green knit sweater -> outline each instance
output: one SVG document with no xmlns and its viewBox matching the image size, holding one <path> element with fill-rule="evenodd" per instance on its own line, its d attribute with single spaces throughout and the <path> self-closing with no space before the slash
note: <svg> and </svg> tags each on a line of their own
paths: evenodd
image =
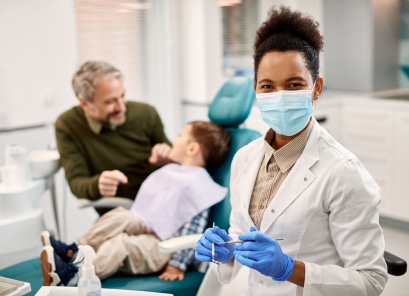
<svg viewBox="0 0 409 296">
<path fill-rule="evenodd" d="M 119 185 L 116 196 L 134 199 L 143 180 L 157 168 L 148 162 L 152 147 L 157 143 L 169 142 L 165 134 L 162 122 L 154 107 L 140 102 L 127 102 L 126 122 L 114 130 L 104 127 L 98 135 L 90 129 L 84 111 L 78 106 L 72 108 L 58 117 L 55 127 L 57 144 L 60 157 L 70 188 L 74 195 L 80 198 L 97 199 L 101 197 L 98 188 L 98 178 L 103 170 L 121 170 L 128 178 L 128 183 Z"/>
</svg>

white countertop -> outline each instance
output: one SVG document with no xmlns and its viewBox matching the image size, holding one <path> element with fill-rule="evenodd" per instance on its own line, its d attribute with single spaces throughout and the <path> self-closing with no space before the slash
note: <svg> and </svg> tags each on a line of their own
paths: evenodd
<svg viewBox="0 0 409 296">
<path fill-rule="evenodd" d="M 335 102 L 353 102 L 359 104 L 360 102 L 365 103 L 369 101 L 375 106 L 387 106 L 395 108 L 401 110 L 402 107 L 404 111 L 405 110 L 409 110 L 409 89 L 393 89 L 384 91 L 374 92 L 341 91 L 328 89 L 324 89 L 320 98 L 316 103 L 318 108 L 321 105 L 332 104 Z"/>
<path fill-rule="evenodd" d="M 30 292 L 31 292 L 31 287 L 30 283 L 24 282 L 24 284 L 23 285 L 19 287 L 15 290 L 5 295 L 6 296 L 21 296 L 26 294 Z"/>
<path fill-rule="evenodd" d="M 59 287 L 43 286 L 34 296 L 78 296 L 78 287 Z M 152 292 L 137 291 L 131 290 L 109 289 L 103 288 L 101 292 L 102 296 L 173 296 L 173 294 L 162 293 Z"/>
</svg>

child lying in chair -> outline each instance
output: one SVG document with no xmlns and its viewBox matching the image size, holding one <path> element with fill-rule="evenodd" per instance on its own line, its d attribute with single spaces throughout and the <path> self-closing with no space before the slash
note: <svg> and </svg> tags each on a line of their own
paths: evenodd
<svg viewBox="0 0 409 296">
<path fill-rule="evenodd" d="M 126 210 L 120 207 L 113 209 L 104 215 L 83 235 L 74 243 L 68 245 L 56 239 L 46 230 L 40 235 L 44 246 L 40 255 L 44 284 L 45 286 L 56 285 L 75 286 L 80 278 L 80 269 L 73 264 L 79 245 L 90 245 L 96 252 L 94 263 L 96 274 L 101 280 L 114 274 L 120 269 L 136 274 L 144 274 L 157 272 L 163 270 L 159 277 L 164 280 L 183 280 L 185 270 L 194 260 L 194 250 L 190 249 L 168 254 L 160 254 L 158 243 L 162 240 L 188 234 L 202 233 L 206 226 L 210 207 L 223 199 L 228 190 L 214 182 L 205 168 L 220 165 L 226 157 L 230 142 L 230 136 L 223 128 L 211 122 L 194 121 L 187 124 L 173 143 L 169 156 L 174 163 L 168 164 L 152 173 L 143 183 L 130 210 Z"/>
</svg>

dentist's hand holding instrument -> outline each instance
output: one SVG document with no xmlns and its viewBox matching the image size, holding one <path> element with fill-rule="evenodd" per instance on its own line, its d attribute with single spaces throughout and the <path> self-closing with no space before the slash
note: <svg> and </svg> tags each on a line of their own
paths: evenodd
<svg viewBox="0 0 409 296">
<path fill-rule="evenodd" d="M 276 239 L 273 238 L 261 232 L 255 227 L 251 227 L 250 232 L 239 235 L 238 239 L 246 241 L 240 244 L 235 244 L 234 249 L 235 259 L 242 264 L 258 271 L 264 275 L 272 277 L 275 281 L 286 281 L 292 274 L 294 267 L 294 259 L 282 252 L 281 248 Z"/>
<path fill-rule="evenodd" d="M 221 229 L 216 226 L 211 227 L 213 228 L 208 228 L 201 237 L 198 241 L 196 246 L 195 255 L 196 259 L 203 262 L 226 263 L 233 259 L 234 255 L 234 244 L 220 244 L 222 243 L 232 241 L 232 239 L 227 233 L 224 229 Z"/>
<path fill-rule="evenodd" d="M 195 255 L 196 259 L 204 262 L 223 263 L 227 263 L 234 258 L 238 254 L 242 254 L 236 251 L 238 247 L 233 246 L 237 244 L 250 243 L 250 247 L 254 247 L 257 241 L 251 237 L 254 235 L 249 235 L 249 239 L 245 239 L 247 234 L 240 235 L 238 240 L 234 240 L 229 236 L 225 230 L 213 225 L 213 227 L 207 229 L 198 241 L 196 246 Z M 250 231 L 258 231 L 255 227 L 251 227 Z M 275 241 L 279 240 L 283 240 L 281 237 L 276 239 L 270 239 Z M 254 250 L 256 251 L 258 244 Z M 269 238 L 265 235 L 262 236 Z M 243 250 L 247 250 L 245 247 Z M 248 264 L 243 264 L 249 266 Z M 253 269 L 259 270 L 255 268 Z"/>
</svg>

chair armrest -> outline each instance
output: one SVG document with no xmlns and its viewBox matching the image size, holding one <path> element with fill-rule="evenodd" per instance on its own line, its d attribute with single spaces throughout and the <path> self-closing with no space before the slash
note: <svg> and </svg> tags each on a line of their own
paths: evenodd
<svg viewBox="0 0 409 296">
<path fill-rule="evenodd" d="M 103 197 L 103 198 L 96 200 L 95 201 L 82 198 L 79 198 L 77 202 L 79 208 L 93 207 L 96 208 L 109 208 L 122 207 L 126 209 L 130 209 L 133 203 L 133 201 L 127 198 L 119 197 Z"/>
<path fill-rule="evenodd" d="M 384 258 L 386 262 L 387 266 L 387 270 L 389 274 L 396 276 L 400 276 L 406 273 L 407 269 L 407 262 L 403 259 L 393 254 L 386 251 L 384 251 Z"/>
<path fill-rule="evenodd" d="M 164 254 L 167 254 L 182 250 L 184 249 L 195 248 L 197 242 L 203 234 L 191 234 L 193 235 L 189 235 L 173 238 L 166 240 L 160 242 L 159 245 L 160 252 Z"/>
</svg>

